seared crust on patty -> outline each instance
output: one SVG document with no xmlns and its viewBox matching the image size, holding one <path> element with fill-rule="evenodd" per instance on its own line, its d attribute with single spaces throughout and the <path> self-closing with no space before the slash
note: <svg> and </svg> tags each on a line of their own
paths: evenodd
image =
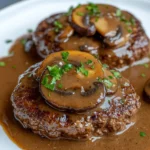
<svg viewBox="0 0 150 150">
<path fill-rule="evenodd" d="M 47 138 L 52 139 L 77 139 L 75 140 L 82 139 L 89 139 L 93 136 L 100 136 L 115 132 L 120 131 L 125 129 L 127 124 L 131 122 L 132 117 L 137 111 L 140 107 L 139 97 L 136 93 L 134 89 L 127 79 L 123 78 L 119 79 L 121 95 L 121 98 L 115 97 L 110 101 L 106 100 L 102 106 L 94 109 L 90 111 L 79 114 L 67 113 L 58 111 L 52 108 L 46 104 L 44 98 L 40 95 L 39 88 L 39 82 L 36 78 L 36 71 L 40 64 L 40 63 L 30 67 L 25 73 L 20 76 L 18 84 L 12 94 L 11 98 L 12 104 L 14 108 L 14 113 L 15 117 L 23 126 L 25 128 L 31 129 L 35 133 Z"/>
</svg>

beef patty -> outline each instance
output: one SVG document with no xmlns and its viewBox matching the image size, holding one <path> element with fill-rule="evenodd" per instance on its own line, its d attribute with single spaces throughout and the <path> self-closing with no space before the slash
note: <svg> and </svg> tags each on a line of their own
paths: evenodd
<svg viewBox="0 0 150 150">
<path fill-rule="evenodd" d="M 139 97 L 136 93 L 133 87 L 128 80 L 123 77 L 117 79 L 119 84 L 117 92 L 113 95 L 107 94 L 102 104 L 98 105 L 98 107 L 92 109 L 81 113 L 72 113 L 60 111 L 54 108 L 47 104 L 39 91 L 39 80 L 37 80 L 37 70 L 42 63 L 37 63 L 29 68 L 29 69 L 22 74 L 19 78 L 18 84 L 12 94 L 11 99 L 14 110 L 14 114 L 16 119 L 20 122 L 23 127 L 30 129 L 35 133 L 47 138 L 52 139 L 89 139 L 93 136 L 100 136 L 105 135 L 110 133 L 114 133 L 125 129 L 126 127 L 132 120 L 133 115 L 135 114 L 140 107 Z"/>
<path fill-rule="evenodd" d="M 120 68 L 126 65 L 129 65 L 136 61 L 137 61 L 149 55 L 150 50 L 149 47 L 149 40 L 139 20 L 134 16 L 126 11 L 122 11 L 122 15 L 118 16 L 121 21 L 120 22 L 126 24 L 125 28 L 128 28 L 129 36 L 125 43 L 121 45 L 110 46 L 108 43 L 113 44 L 104 38 L 99 32 L 95 32 L 93 35 L 87 36 L 82 28 L 79 28 L 73 25 L 72 26 L 72 21 L 68 21 L 69 14 L 67 17 L 66 13 L 61 13 L 53 15 L 42 21 L 38 26 L 36 30 L 33 34 L 33 40 L 35 44 L 38 55 L 42 58 L 44 58 L 51 53 L 68 49 L 84 51 L 92 54 L 97 56 L 104 63 L 108 64 L 111 68 L 115 67 Z M 119 8 L 109 5 L 107 6 L 109 9 L 106 8 L 106 5 L 99 5 L 102 12 L 110 15 L 113 12 L 113 16 L 118 9 Z M 114 20 L 112 20 L 110 26 L 112 26 Z M 120 34 L 123 31 L 119 30 Z M 107 9 L 103 10 L 103 7 Z"/>
</svg>

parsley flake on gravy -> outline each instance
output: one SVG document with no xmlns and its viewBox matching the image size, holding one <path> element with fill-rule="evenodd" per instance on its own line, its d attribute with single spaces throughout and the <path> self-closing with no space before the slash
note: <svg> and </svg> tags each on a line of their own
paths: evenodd
<svg viewBox="0 0 150 150">
<path fill-rule="evenodd" d="M 6 63 L 2 61 L 0 61 L 0 67 L 5 67 L 6 65 Z"/>
<path fill-rule="evenodd" d="M 62 52 L 61 55 L 64 62 L 67 62 L 68 61 L 69 53 L 70 52 Z"/>
<path fill-rule="evenodd" d="M 83 75 L 88 76 L 88 70 L 86 70 L 83 63 L 81 63 L 81 65 L 78 69 L 77 67 L 77 72 L 81 72 Z"/>
<path fill-rule="evenodd" d="M 143 137 L 147 136 L 146 135 L 146 133 L 144 132 L 140 132 L 140 136 Z"/>
<path fill-rule="evenodd" d="M 57 21 L 54 21 L 54 26 L 55 26 L 54 30 L 55 32 L 59 32 L 61 28 L 62 30 L 63 26 L 61 23 L 62 22 Z"/>
</svg>

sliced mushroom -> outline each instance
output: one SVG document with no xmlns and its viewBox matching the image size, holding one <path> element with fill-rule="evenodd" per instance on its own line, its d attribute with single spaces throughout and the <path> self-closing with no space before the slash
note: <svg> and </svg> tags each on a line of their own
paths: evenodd
<svg viewBox="0 0 150 150">
<path fill-rule="evenodd" d="M 144 87 L 144 92 L 143 90 L 144 96 L 144 100 L 150 103 L 150 78 L 146 83 Z"/>
<path fill-rule="evenodd" d="M 102 64 L 93 56 L 87 53 L 76 51 L 67 51 L 69 54 L 67 63 L 72 63 L 73 67 L 68 71 L 62 74 L 61 78 L 57 80 L 55 86 L 53 90 L 48 90 L 50 89 L 46 87 L 50 85 L 50 84 L 52 80 L 52 76 L 49 75 L 49 71 L 47 68 L 47 66 L 59 65 L 61 69 L 62 68 L 63 68 L 66 63 L 67 62 L 63 62 L 62 57 L 62 52 L 54 53 L 47 57 L 43 62 L 38 70 L 38 75 L 40 78 L 40 91 L 46 102 L 51 106 L 62 111 L 78 112 L 82 112 L 91 109 L 95 107 L 99 104 L 103 102 L 105 95 L 105 86 L 101 83 L 97 83 L 97 78 L 98 76 L 102 78 L 104 77 L 104 74 L 102 68 Z M 48 78 L 47 84 L 45 87 L 43 83 L 45 79 L 46 76 Z M 62 87 L 58 89 L 58 86 L 61 81 Z M 87 72 L 88 70 L 88 74 L 84 74 L 85 69 Z M 92 65 L 94 65 L 94 69 L 91 68 Z M 82 64 L 79 66 L 80 62 Z M 84 64 L 84 69 L 83 67 Z"/>
<path fill-rule="evenodd" d="M 90 21 L 90 16 L 87 14 L 86 5 L 83 5 L 79 7 L 75 9 L 74 9 L 71 16 L 69 16 L 69 21 L 71 25 L 75 30 L 77 32 L 81 35 L 84 36 L 91 36 L 95 34 L 96 33 L 96 29 L 94 24 Z"/>
<path fill-rule="evenodd" d="M 94 4 L 89 4 L 87 5 L 83 5 L 74 9 L 72 12 L 72 14 L 69 18 L 69 20 L 72 26 L 75 30 L 75 31 L 84 36 L 90 36 L 94 35 L 96 31 L 103 37 L 103 40 L 105 44 L 111 47 L 113 46 L 117 46 L 119 47 L 125 44 L 129 38 L 129 35 L 126 23 L 121 20 L 116 14 L 117 8 L 113 6 L 109 5 L 108 6 L 104 5 Z"/>
</svg>

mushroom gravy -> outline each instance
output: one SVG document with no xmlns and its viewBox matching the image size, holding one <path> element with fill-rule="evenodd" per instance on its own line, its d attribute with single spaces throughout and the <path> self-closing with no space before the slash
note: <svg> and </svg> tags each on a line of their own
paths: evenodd
<svg viewBox="0 0 150 150">
<path fill-rule="evenodd" d="M 13 55 L 8 57 L 2 58 L 0 61 L 6 63 L 6 66 L 0 67 L 1 75 L 0 73 L 1 79 L 0 77 L 1 83 L 1 90 L 0 95 L 1 99 L 0 104 L 0 122 L 3 128 L 11 140 L 19 146 L 20 148 L 30 150 L 37 149 L 41 150 L 42 149 L 46 150 L 47 149 L 57 150 L 62 149 L 74 150 L 78 149 L 81 150 L 85 149 L 88 150 L 92 149 L 97 150 L 101 149 L 104 150 L 134 150 L 132 149 L 141 150 L 150 150 L 150 130 L 149 126 L 150 122 L 150 118 L 149 114 L 150 114 L 149 104 L 144 101 L 142 94 L 145 82 L 149 79 L 150 75 L 149 69 L 150 63 L 147 63 L 147 66 L 143 65 L 138 65 L 130 68 L 122 72 L 125 77 L 129 79 L 135 88 L 136 92 L 141 96 L 141 100 L 140 100 L 142 104 L 140 109 L 136 116 L 131 124 L 127 126 L 128 130 L 124 132 L 117 133 L 117 135 L 111 135 L 100 138 L 101 137 L 92 137 L 92 139 L 88 141 L 71 141 L 65 140 L 51 141 L 47 139 L 41 137 L 22 127 L 15 119 L 13 113 L 12 105 L 10 100 L 10 96 L 13 90 L 17 83 L 18 77 L 23 72 L 31 65 L 39 61 L 35 58 L 31 56 L 29 52 L 24 52 L 24 47 L 19 39 L 13 46 L 10 51 Z"/>
</svg>

